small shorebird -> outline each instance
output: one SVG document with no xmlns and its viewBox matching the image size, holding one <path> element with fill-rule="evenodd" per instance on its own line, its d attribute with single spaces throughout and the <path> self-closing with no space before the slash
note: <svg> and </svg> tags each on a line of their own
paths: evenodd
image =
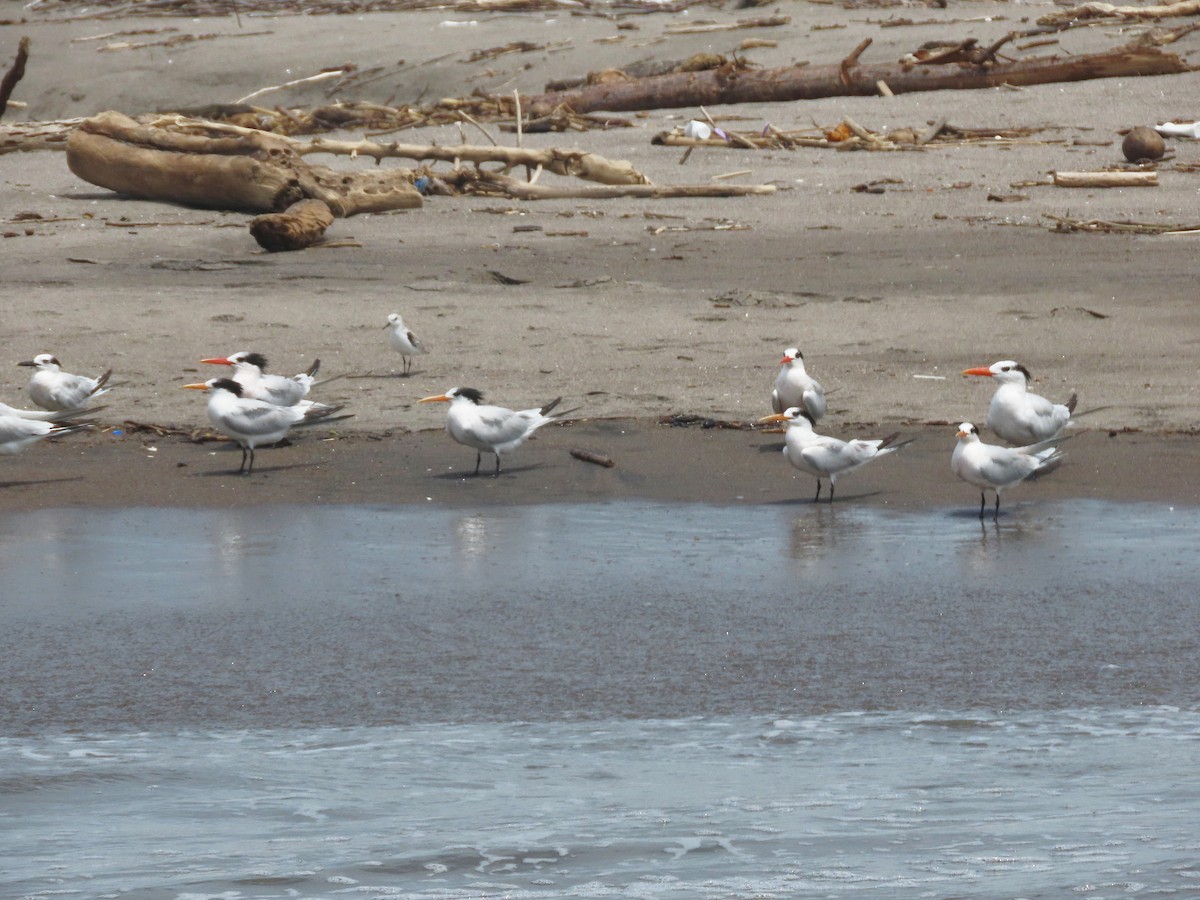
<svg viewBox="0 0 1200 900">
<path fill-rule="evenodd" d="M 1032 476 L 1050 471 L 1060 464 L 1066 454 L 1044 443 L 1014 448 L 982 443 L 975 426 L 967 421 L 958 425 L 957 442 L 952 455 L 951 468 L 957 477 L 981 489 L 980 520 L 984 518 L 987 491 L 995 493 L 994 520 L 998 521 L 1000 494 L 1005 490 Z"/>
<path fill-rule="evenodd" d="M 29 396 L 35 404 L 46 410 L 61 412 L 77 412 L 82 410 L 91 399 L 107 392 L 107 384 L 112 374 L 111 369 L 96 378 L 72 374 L 62 371 L 60 361 L 52 354 L 42 353 L 29 360 L 20 362 L 16 365 L 36 368 L 28 387 Z"/>
<path fill-rule="evenodd" d="M 441 401 L 450 403 L 445 428 L 451 438 L 459 443 L 478 450 L 474 475 L 479 475 L 482 451 L 492 453 L 496 457 L 495 477 L 500 473 L 500 456 L 516 449 L 539 428 L 567 414 L 572 410 L 551 414 L 562 398 L 557 398 L 539 409 L 514 410 L 482 403 L 483 395 L 479 390 L 471 388 L 451 388 L 443 394 L 421 398 L 420 403 Z"/>
<path fill-rule="evenodd" d="M 264 401 L 279 406 L 289 407 L 298 405 L 305 399 L 311 388 L 320 365 L 320 359 L 315 360 L 308 370 L 291 377 L 266 373 L 267 361 L 263 355 L 256 352 L 240 351 L 224 357 L 202 359 L 201 363 L 230 366 L 235 370 L 232 379 L 242 386 L 243 396 Z M 319 407 L 325 408 L 325 404 L 315 404 Z"/>
<path fill-rule="evenodd" d="M 776 378 L 772 392 L 772 408 L 776 414 L 781 414 L 793 407 L 798 407 L 807 411 L 814 422 L 824 416 L 827 408 L 825 393 L 821 385 L 806 372 L 803 356 L 798 348 L 787 348 L 780 362 L 781 368 Z"/>
<path fill-rule="evenodd" d="M 963 375 L 991 377 L 999 384 L 991 400 L 986 423 L 988 428 L 1004 441 L 1017 446 L 1026 446 L 1054 439 L 1070 424 L 1070 418 L 1076 407 L 1077 396 L 1073 393 L 1065 404 L 1056 404 L 1041 396 L 1027 391 L 1031 376 L 1026 367 L 1012 360 L 1004 360 L 988 366 L 965 369 Z"/>
<path fill-rule="evenodd" d="M 45 438 L 67 434 L 91 427 L 90 423 L 83 422 L 58 424 L 43 420 L 31 419 L 4 414 L 0 418 L 0 454 L 17 454 L 28 446 Z"/>
<path fill-rule="evenodd" d="M 898 442 L 899 433 L 894 433 L 880 439 L 843 441 L 839 439 L 818 434 L 813 429 L 814 421 L 810 413 L 798 407 L 792 407 L 784 412 L 761 418 L 759 423 L 786 422 L 784 456 L 792 466 L 817 477 L 817 489 L 814 502 L 819 501 L 822 477 L 830 481 L 829 502 L 832 503 L 837 477 L 901 448 L 912 441 Z"/>
<path fill-rule="evenodd" d="M 253 467 L 256 446 L 273 444 L 283 439 L 291 428 L 316 424 L 343 408 L 339 406 L 281 406 L 245 396 L 241 383 L 229 378 L 215 378 L 205 382 L 183 385 L 185 389 L 201 390 L 209 392 L 208 415 L 213 425 L 238 443 L 242 450 L 242 462 L 237 474 L 251 474 Z"/>
<path fill-rule="evenodd" d="M 410 374 L 413 356 L 423 354 L 427 352 L 426 348 L 413 332 L 406 327 L 399 313 L 388 314 L 387 323 L 383 327 L 389 330 L 388 339 L 390 347 L 401 355 L 403 360 L 402 374 L 406 376 Z"/>
</svg>

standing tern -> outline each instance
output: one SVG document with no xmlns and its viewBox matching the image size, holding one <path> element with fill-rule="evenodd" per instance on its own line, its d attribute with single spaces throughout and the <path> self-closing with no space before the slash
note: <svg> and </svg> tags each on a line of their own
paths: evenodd
<svg viewBox="0 0 1200 900">
<path fill-rule="evenodd" d="M 1054 439 L 1067 427 L 1078 398 L 1073 393 L 1065 404 L 1055 404 L 1043 397 L 1027 391 L 1031 376 L 1026 367 L 1012 360 L 1004 360 L 987 367 L 977 367 L 964 370 L 963 375 L 990 377 L 999 383 L 990 404 L 986 423 L 988 428 L 1006 442 L 1018 446 L 1026 446 Z"/>
<path fill-rule="evenodd" d="M 290 378 L 266 372 L 267 360 L 261 353 L 240 351 L 224 357 L 202 359 L 201 363 L 231 366 L 235 370 L 232 379 L 243 387 L 243 396 L 264 401 L 278 406 L 289 407 L 299 405 L 309 393 L 320 365 L 320 359 L 315 360 L 308 370 Z M 329 408 L 322 404 L 316 404 L 321 408 Z"/>
<path fill-rule="evenodd" d="M 201 390 L 209 392 L 208 415 L 213 425 L 237 442 L 242 449 L 242 459 L 238 474 L 251 474 L 253 467 L 256 446 L 273 444 L 283 439 L 291 428 L 316 424 L 343 408 L 339 406 L 281 406 L 245 396 L 241 383 L 229 378 L 215 378 L 205 382 L 183 385 L 185 389 Z"/>
<path fill-rule="evenodd" d="M 784 412 L 761 418 L 759 423 L 786 422 L 784 456 L 792 466 L 817 477 L 817 490 L 813 502 L 818 502 L 821 490 L 821 479 L 826 477 L 830 480 L 829 502 L 832 504 L 837 477 L 876 459 L 893 452 L 908 444 L 911 440 L 897 443 L 900 433 L 894 433 L 880 439 L 844 441 L 815 433 L 813 417 L 808 411 L 797 407 L 792 407 Z"/>
<path fill-rule="evenodd" d="M 772 394 L 772 408 L 776 414 L 781 414 L 793 407 L 802 408 L 808 412 L 814 422 L 825 415 L 827 407 L 825 393 L 821 385 L 806 372 L 803 356 L 798 348 L 787 348 L 780 362 L 781 368 L 776 378 Z"/>
<path fill-rule="evenodd" d="M 96 378 L 72 374 L 62 371 L 60 362 L 53 354 L 44 353 L 36 356 L 31 360 L 21 361 L 16 365 L 36 368 L 28 387 L 28 393 L 33 402 L 44 409 L 57 412 L 72 412 L 81 411 L 91 399 L 107 392 L 107 384 L 112 374 L 111 369 Z"/>
<path fill-rule="evenodd" d="M 575 410 L 568 410 L 550 415 L 562 398 L 557 398 L 539 409 L 514 410 L 482 403 L 483 395 L 479 390 L 471 388 L 451 388 L 443 394 L 421 398 L 420 403 L 441 401 L 450 403 L 445 429 L 454 441 L 478 450 L 474 475 L 479 475 L 482 451 L 492 453 L 496 458 L 494 477 L 500 474 L 500 455 L 516 449 L 539 428 Z"/>
<path fill-rule="evenodd" d="M 1065 454 L 1045 442 L 1014 448 L 982 443 L 975 426 L 967 421 L 959 425 L 956 444 L 951 459 L 951 470 L 961 479 L 979 488 L 981 493 L 980 520 L 984 518 L 987 490 L 995 493 L 994 520 L 998 521 L 1001 492 L 1031 476 L 1048 472 L 1060 464 Z"/>
<path fill-rule="evenodd" d="M 403 367 L 402 374 L 406 376 L 410 374 L 413 356 L 423 354 L 427 352 L 422 343 L 411 330 L 406 327 L 399 313 L 388 314 L 387 323 L 382 327 L 389 329 L 388 340 L 392 349 L 401 354 L 403 361 Z"/>
<path fill-rule="evenodd" d="M 83 422 L 64 424 L 57 424 L 44 420 L 30 419 L 5 414 L 0 416 L 0 454 L 17 454 L 31 444 L 46 438 L 63 435 L 91 427 L 91 423 Z"/>
</svg>

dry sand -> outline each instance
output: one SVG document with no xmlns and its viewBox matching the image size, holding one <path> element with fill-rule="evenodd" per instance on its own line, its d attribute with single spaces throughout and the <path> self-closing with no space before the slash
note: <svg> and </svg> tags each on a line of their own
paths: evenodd
<svg viewBox="0 0 1200 900">
<path fill-rule="evenodd" d="M 719 123 L 738 130 L 834 125 L 847 115 L 874 131 L 919 126 L 941 115 L 960 127 L 1046 127 L 1018 146 L 966 145 L 896 153 L 699 150 L 680 166 L 681 151 L 651 145 L 650 137 L 700 112 L 656 109 L 627 129 L 526 136 L 526 146 L 573 146 L 631 161 L 658 184 L 697 183 L 738 171 L 732 182 L 776 184 L 777 194 L 739 199 L 510 201 L 431 197 L 423 210 L 336 221 L 328 236 L 355 239 L 360 247 L 264 255 L 246 233 L 247 217 L 123 199 L 75 179 L 59 151 L 0 155 L 4 330 L 9 363 L 53 351 L 74 371 L 117 370 L 104 423 L 142 422 L 188 429 L 207 426 L 202 397 L 177 389 L 202 374 L 199 358 L 251 348 L 266 354 L 278 372 L 298 372 L 319 356 L 325 373 L 350 375 L 318 389 L 319 399 L 351 407 L 336 443 L 308 433 L 291 448 L 261 453 L 254 479 L 194 478 L 238 459 L 174 437 L 100 434 L 33 449 L 5 463 L 6 507 L 84 503 L 327 502 L 579 499 L 634 495 L 736 502 L 808 497 L 813 487 L 775 455 L 779 436 L 656 426 L 664 413 L 747 421 L 763 414 L 781 350 L 796 344 L 832 395 L 823 431 L 849 438 L 902 428 L 918 437 L 912 448 L 842 483 L 844 494 L 878 502 L 971 502 L 972 491 L 947 473 L 954 422 L 984 419 L 991 385 L 958 376 L 963 368 L 1016 357 L 1034 372 L 1038 391 L 1058 400 L 1077 390 L 1084 417 L 1066 469 L 1015 496 L 1143 497 L 1196 503 L 1197 395 L 1196 236 L 1064 235 L 1048 232 L 1044 215 L 1200 224 L 1200 174 L 1162 166 L 1160 187 L 1119 190 L 1012 187 L 1058 170 L 1094 170 L 1120 162 L 1120 129 L 1200 116 L 1196 74 L 1030 87 L 711 108 Z M 405 104 L 480 91 L 538 93 L 547 81 L 649 58 L 678 59 L 703 49 L 727 53 L 747 36 L 780 42 L 746 54 L 762 66 L 835 62 L 868 36 L 867 61 L 893 61 L 925 41 L 975 37 L 987 44 L 1054 5 L 974 2 L 938 8 L 857 9 L 802 3 L 752 11 L 791 15 L 785 28 L 666 36 L 681 21 L 731 22 L 748 14 L 731 6 L 614 19 L 546 13 L 468 15 L 446 11 L 310 17 L 60 19 L 65 11 L 7 3 L 0 9 L 0 61 L 6 66 L 22 34 L 33 40 L 30 64 L 6 120 L 48 120 L 114 109 L 133 114 L 236 99 L 334 65 L 381 66 L 375 80 L 333 98 Z M 534 406 L 560 394 L 582 419 L 566 431 L 547 430 L 513 459 L 508 476 L 455 493 L 474 456 L 439 433 L 445 407 L 416 406 L 415 399 L 457 385 L 477 386 L 503 406 Z M 381 329 L 388 313 L 399 310 L 432 350 L 405 379 Z M 1119 44 L 1143 27 L 1077 29 L 1059 35 L 1061 51 L 1077 53 Z M 255 102 L 296 106 L 329 102 L 327 82 L 265 93 Z M 486 141 L 475 129 L 429 128 L 401 134 L 410 142 Z M 28 370 L 0 364 L 0 399 L 21 406 Z M 470 63 L 471 53 L 520 40 L 547 48 Z M 619 465 L 603 470 L 566 457 L 570 445 L 611 453 Z M 1200 161 L 1200 143 L 1172 141 L 1178 162 Z M 114 41 L 158 43 L 191 35 L 192 42 L 114 50 Z M 893 178 L 883 194 L 854 193 L 855 184 Z M 881 28 L 899 15 L 936 24 Z M 1175 47 L 1195 58 L 1200 34 Z M 524 283 L 502 286 L 495 271 Z"/>
</svg>

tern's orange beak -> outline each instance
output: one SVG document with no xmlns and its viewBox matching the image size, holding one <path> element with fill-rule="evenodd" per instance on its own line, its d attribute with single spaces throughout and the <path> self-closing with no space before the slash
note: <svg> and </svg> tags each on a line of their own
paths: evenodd
<svg viewBox="0 0 1200 900">
<path fill-rule="evenodd" d="M 984 367 L 968 368 L 961 373 L 964 375 L 969 375 L 989 377 L 993 375 L 989 368 Z"/>
<path fill-rule="evenodd" d="M 780 365 L 790 363 L 794 361 L 794 357 L 789 356 L 785 354 L 780 361 Z"/>
<path fill-rule="evenodd" d="M 200 360 L 201 363 L 219 365 L 234 365 L 228 358 L 221 357 L 223 358 L 208 358 Z"/>
<path fill-rule="evenodd" d="M 777 413 L 759 419 L 757 420 L 758 424 L 763 424 L 788 421 L 788 417 L 781 413 Z"/>
<path fill-rule="evenodd" d="M 193 383 L 181 386 L 184 389 L 201 390 L 206 391 L 210 389 L 207 383 Z"/>
<path fill-rule="evenodd" d="M 450 402 L 452 398 L 444 394 L 436 395 L 423 398 L 418 401 L 420 403 L 443 401 L 441 402 Z"/>
</svg>

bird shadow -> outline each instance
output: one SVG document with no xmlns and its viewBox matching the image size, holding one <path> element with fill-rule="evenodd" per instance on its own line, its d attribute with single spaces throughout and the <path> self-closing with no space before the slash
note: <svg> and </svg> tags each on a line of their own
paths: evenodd
<svg viewBox="0 0 1200 900">
<path fill-rule="evenodd" d="M 23 480 L 5 481 L 0 481 L 0 489 L 4 489 L 18 487 L 30 487 L 42 485 L 57 484 L 82 481 L 86 480 L 83 475 L 67 477 Z"/>
<path fill-rule="evenodd" d="M 408 373 L 400 372 L 379 373 L 373 372 L 354 374 L 343 376 L 349 379 L 382 379 L 386 380 L 395 379 L 410 379 L 420 372 L 410 370 Z"/>
<path fill-rule="evenodd" d="M 544 464 L 534 463 L 517 466 L 504 466 L 498 476 L 493 475 L 494 470 L 490 468 L 485 460 L 477 475 L 470 469 L 442 472 L 429 476 L 442 481 L 502 480 L 507 476 L 539 470 L 544 468 Z"/>
<path fill-rule="evenodd" d="M 818 500 L 813 500 L 813 494 L 770 501 L 763 505 L 772 506 L 799 507 L 815 507 L 819 505 L 823 508 L 835 508 L 858 501 L 867 500 L 885 495 L 887 491 L 879 490 L 848 492 L 838 492 L 831 503 L 826 493 L 827 485 L 823 483 L 822 497 Z"/>
</svg>

